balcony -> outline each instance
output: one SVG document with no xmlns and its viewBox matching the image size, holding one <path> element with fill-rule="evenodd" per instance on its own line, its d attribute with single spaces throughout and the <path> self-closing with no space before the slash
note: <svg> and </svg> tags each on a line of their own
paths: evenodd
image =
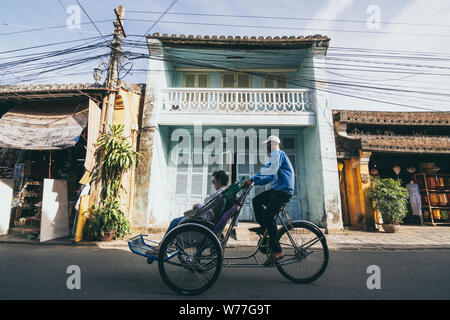
<svg viewBox="0 0 450 320">
<path fill-rule="evenodd" d="M 314 121 L 315 100 L 314 91 L 307 89 L 295 89 L 231 88 L 167 88 L 162 90 L 159 102 L 159 115 L 163 120 L 171 122 L 180 120 L 182 117 L 192 119 L 189 115 L 195 116 L 195 120 L 217 124 L 221 122 L 210 121 L 214 115 L 220 115 L 222 119 L 234 117 L 233 123 L 240 123 L 265 124 L 276 122 L 280 124 L 293 125 L 299 124 L 312 125 Z M 224 121 L 231 125 L 230 121 Z"/>
</svg>

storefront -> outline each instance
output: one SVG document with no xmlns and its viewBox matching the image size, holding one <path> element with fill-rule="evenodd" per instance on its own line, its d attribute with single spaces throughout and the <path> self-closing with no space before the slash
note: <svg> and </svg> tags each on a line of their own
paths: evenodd
<svg viewBox="0 0 450 320">
<path fill-rule="evenodd" d="M 69 235 L 76 217 L 75 205 L 78 199 L 82 186 L 79 182 L 83 175 L 85 170 L 84 166 L 86 158 L 87 140 L 87 126 L 89 115 L 89 100 L 85 98 L 83 100 L 73 99 L 40 102 L 36 101 L 8 102 L 11 107 L 0 119 L 0 144 L 4 156 L 0 158 L 1 178 L 4 185 L 10 185 L 12 190 L 12 199 L 10 206 L 9 232 L 13 233 L 28 234 L 30 238 L 37 238 L 40 234 L 40 240 L 44 241 Z"/>
<path fill-rule="evenodd" d="M 70 235 L 77 216 L 76 204 L 84 185 L 79 183 L 85 172 L 87 160 L 92 161 L 92 147 L 88 154 L 88 120 L 100 112 L 99 105 L 102 93 L 95 88 L 77 85 L 67 86 L 60 86 L 14 86 L 2 87 L 0 91 L 0 181 L 3 194 L 1 200 L 1 234 L 14 233 L 25 235 L 30 239 L 49 240 Z"/>
<path fill-rule="evenodd" d="M 334 120 L 336 135 L 338 166 L 340 174 L 341 196 L 342 200 L 344 225 L 368 229 L 372 229 L 380 223 L 380 217 L 374 213 L 373 205 L 367 196 L 367 191 L 370 186 L 370 177 L 377 178 L 389 178 L 400 179 L 402 186 L 408 188 L 410 196 L 408 204 L 409 213 L 402 222 L 406 224 L 426 224 L 433 225 L 450 224 L 450 112 L 436 112 L 432 113 L 414 112 L 406 113 L 392 112 L 342 111 L 334 111 Z"/>
<path fill-rule="evenodd" d="M 0 235 L 15 232 L 45 241 L 73 234 L 80 213 L 78 209 L 81 195 L 87 196 L 86 208 L 99 204 L 98 191 L 95 184 L 91 180 L 91 174 L 95 166 L 95 146 L 102 124 L 102 106 L 104 99 L 110 91 L 98 84 L 62 84 L 56 85 L 0 86 Z M 115 94 L 112 118 L 112 124 L 122 124 L 131 145 L 136 149 L 144 86 L 131 84 L 120 81 L 118 90 L 114 90 Z M 122 183 L 124 190 L 120 195 L 122 208 L 129 219 L 132 214 L 135 172 L 133 168 L 123 176 Z"/>
<path fill-rule="evenodd" d="M 31 234 L 30 238 L 36 238 L 41 230 L 42 208 L 46 206 L 50 190 L 46 190 L 45 186 L 52 187 L 51 192 L 58 198 L 57 202 L 66 213 L 67 219 L 67 228 L 63 235 L 68 235 L 73 226 L 76 216 L 75 204 L 81 191 L 82 186 L 79 182 L 84 172 L 84 163 L 86 154 L 85 143 L 82 138 L 74 147 L 62 150 L 39 151 L 35 150 L 2 149 L 7 155 L 15 154 L 13 167 L 0 158 L 0 165 L 10 170 L 2 172 L 0 179 L 12 182 L 12 196 L 9 228 L 11 233 Z"/>
</svg>

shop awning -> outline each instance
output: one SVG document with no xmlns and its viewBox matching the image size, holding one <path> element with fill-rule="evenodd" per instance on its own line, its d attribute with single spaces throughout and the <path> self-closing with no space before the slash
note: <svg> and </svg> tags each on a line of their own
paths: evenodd
<svg viewBox="0 0 450 320">
<path fill-rule="evenodd" d="M 0 147 L 7 148 L 31 150 L 56 150 L 69 148 L 75 145 L 81 133 L 86 126 L 88 121 L 88 103 L 84 104 L 67 104 L 63 103 L 56 105 L 38 104 L 30 104 L 15 106 L 0 118 Z"/>
</svg>

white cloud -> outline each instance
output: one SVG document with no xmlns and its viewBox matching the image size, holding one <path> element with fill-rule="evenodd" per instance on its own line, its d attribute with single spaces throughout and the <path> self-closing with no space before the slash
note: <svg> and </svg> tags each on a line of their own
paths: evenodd
<svg viewBox="0 0 450 320">
<path fill-rule="evenodd" d="M 357 37 L 358 41 L 350 38 L 341 38 L 341 46 L 344 41 L 344 46 L 375 49 L 404 51 L 404 55 L 410 52 L 450 53 L 450 37 L 440 37 L 436 35 L 449 35 L 450 28 L 439 27 L 435 25 L 448 25 L 448 18 L 450 14 L 450 2 L 446 0 L 416 0 L 409 2 L 394 15 L 388 16 L 389 11 L 388 2 L 381 6 L 381 21 L 386 22 L 396 22 L 392 24 L 382 24 L 380 35 L 368 35 L 364 37 Z M 391 97 L 379 94 L 370 97 L 379 100 L 384 100 L 412 106 L 418 108 L 427 108 L 437 110 L 448 110 L 450 102 L 447 97 L 416 94 L 415 91 L 429 91 L 446 93 L 449 89 L 447 79 L 437 76 L 427 76 L 418 74 L 401 81 L 374 82 L 373 85 L 394 88 L 405 86 L 413 93 L 401 93 L 396 97 Z M 399 111 L 407 110 L 412 111 L 420 111 L 420 109 L 402 107 L 394 105 L 349 98 L 333 95 L 332 104 L 336 107 L 350 109 L 361 109 Z M 420 73 L 419 69 L 412 66 L 408 68 L 407 64 L 416 65 L 442 66 L 449 67 L 444 62 L 435 60 L 413 59 L 396 59 L 388 58 L 384 60 L 379 58 L 374 58 L 374 61 L 404 64 L 403 66 L 385 65 L 379 64 L 380 70 L 384 67 L 395 67 L 407 71 Z M 402 74 L 388 73 L 358 73 L 362 80 L 370 81 L 370 78 L 389 79 L 401 78 Z M 449 70 L 441 69 L 425 68 L 426 72 L 449 73 Z M 401 99 L 401 95 L 408 96 Z M 426 36 L 416 34 L 428 34 Z M 360 95 L 366 95 L 362 91 Z M 352 73 L 343 72 L 347 75 Z M 407 35 L 409 33 L 416 35 Z"/>
<path fill-rule="evenodd" d="M 326 6 L 318 8 L 317 12 L 313 18 L 316 19 L 336 20 L 341 14 L 353 4 L 354 0 L 329 0 Z M 316 21 L 311 22 L 307 27 L 315 29 L 328 29 L 333 22 L 331 21 Z"/>
<path fill-rule="evenodd" d="M 389 36 L 380 36 L 378 40 L 377 46 L 382 47 L 389 47 L 401 50 L 422 51 L 443 50 L 450 52 L 450 45 L 449 38 L 441 37 L 437 37 L 438 34 L 445 34 L 449 35 L 449 27 L 438 27 L 434 25 L 448 25 L 448 19 L 450 16 L 450 2 L 447 0 L 416 0 L 407 5 L 395 16 L 390 20 L 397 22 L 405 22 L 416 23 L 416 26 L 412 25 L 392 24 L 382 29 L 382 31 L 394 33 L 406 33 L 429 34 L 430 36 L 407 35 Z"/>
</svg>

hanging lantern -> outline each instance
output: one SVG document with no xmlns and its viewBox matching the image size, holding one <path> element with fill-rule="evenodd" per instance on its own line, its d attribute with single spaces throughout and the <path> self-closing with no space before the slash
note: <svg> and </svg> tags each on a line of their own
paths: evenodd
<svg viewBox="0 0 450 320">
<path fill-rule="evenodd" d="M 406 171 L 412 174 L 415 173 L 416 169 L 415 167 L 410 167 L 406 169 Z"/>
<path fill-rule="evenodd" d="M 398 176 L 401 170 L 401 167 L 397 165 L 393 167 L 393 170 L 397 176 Z"/>
</svg>

